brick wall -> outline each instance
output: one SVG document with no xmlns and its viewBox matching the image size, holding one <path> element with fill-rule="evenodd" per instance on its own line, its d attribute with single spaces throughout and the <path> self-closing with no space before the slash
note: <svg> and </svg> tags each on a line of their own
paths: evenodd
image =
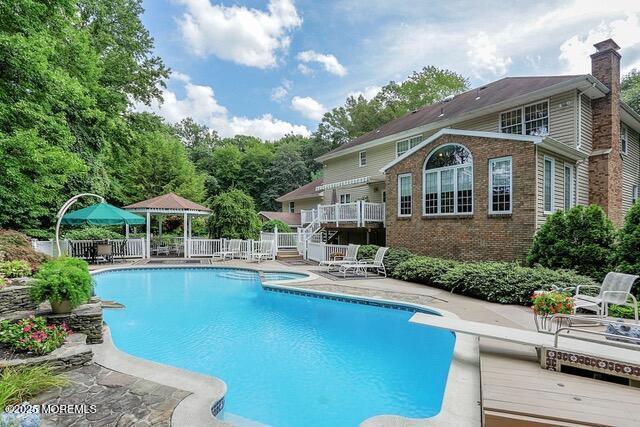
<svg viewBox="0 0 640 427">
<path fill-rule="evenodd" d="M 592 101 L 593 131 L 592 154 L 589 159 L 589 203 L 601 205 L 609 217 L 616 225 L 621 225 L 623 220 L 622 195 L 622 162 L 620 151 L 620 54 L 616 51 L 620 48 L 611 40 L 606 40 L 595 45 L 598 51 L 591 56 L 592 64 L 592 74 L 611 90 L 606 96 Z"/>
<path fill-rule="evenodd" d="M 531 244 L 535 230 L 535 208 L 536 204 L 535 183 L 535 149 L 532 143 L 490 138 L 448 135 L 444 135 L 386 171 L 387 202 L 386 211 L 386 240 L 388 246 L 407 248 L 416 253 L 438 257 L 465 260 L 512 260 L 523 259 Z M 447 143 L 459 143 L 468 148 L 473 155 L 473 214 L 453 217 L 434 216 L 423 216 L 422 178 L 424 161 L 429 153 L 438 146 Z M 513 209 L 510 215 L 488 215 L 488 163 L 489 159 L 512 155 L 513 174 Z M 410 218 L 397 218 L 397 174 L 412 172 L 412 214 Z"/>
</svg>

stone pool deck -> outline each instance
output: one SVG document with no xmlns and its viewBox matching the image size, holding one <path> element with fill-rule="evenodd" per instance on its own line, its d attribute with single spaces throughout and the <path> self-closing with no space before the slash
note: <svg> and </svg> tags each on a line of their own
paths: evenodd
<svg viewBox="0 0 640 427">
<path fill-rule="evenodd" d="M 535 350 L 529 347 L 487 339 L 479 339 L 480 352 L 479 369 L 481 376 L 481 400 L 476 407 L 461 408 L 467 415 L 465 423 L 454 424 L 444 421 L 425 421 L 387 420 L 384 425 L 480 425 L 480 404 L 484 413 L 486 426 L 510 426 L 516 419 L 527 425 L 554 425 L 563 426 L 586 425 L 610 425 L 615 426 L 640 425 L 640 414 L 637 410 L 637 403 L 640 399 L 640 389 L 559 373 L 544 371 L 538 364 Z M 458 295 L 422 285 L 387 278 L 345 279 L 329 277 L 325 275 L 311 281 L 286 285 L 314 290 L 401 301 L 431 306 L 437 309 L 453 313 L 462 319 L 528 330 L 536 330 L 530 309 L 518 306 L 494 304 Z M 252 268 L 256 269 L 298 271 L 317 273 L 321 270 L 317 265 L 271 261 L 258 263 L 239 260 L 212 263 L 217 266 Z M 115 267 L 145 264 L 141 261 L 129 264 L 116 264 Z M 175 266 L 185 265 L 180 260 L 176 260 Z M 112 266 L 100 266 L 91 268 L 108 268 Z M 210 260 L 203 260 L 207 265 Z M 165 261 L 164 266 L 171 264 Z"/>
</svg>

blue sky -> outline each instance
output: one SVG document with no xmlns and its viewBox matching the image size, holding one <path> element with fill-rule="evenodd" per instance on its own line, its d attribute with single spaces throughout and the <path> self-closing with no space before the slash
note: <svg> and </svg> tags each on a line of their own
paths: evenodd
<svg viewBox="0 0 640 427">
<path fill-rule="evenodd" d="M 399 2 L 380 0 L 337 0 L 333 1 L 291 0 L 226 0 L 145 0 L 143 21 L 155 39 L 156 52 L 174 72 L 164 94 L 164 103 L 135 108 L 157 112 L 171 123 L 189 116 L 228 137 L 238 133 L 274 139 L 290 132 L 308 134 L 314 131 L 324 111 L 343 104 L 348 94 L 361 93 L 369 97 L 390 80 L 400 81 L 413 71 L 428 65 L 451 69 L 469 78 L 473 87 L 505 76 L 588 73 L 593 43 L 612 36 L 622 47 L 623 72 L 640 67 L 640 0 L 608 0 L 605 13 L 601 1 L 446 1 L 406 0 Z"/>
</svg>

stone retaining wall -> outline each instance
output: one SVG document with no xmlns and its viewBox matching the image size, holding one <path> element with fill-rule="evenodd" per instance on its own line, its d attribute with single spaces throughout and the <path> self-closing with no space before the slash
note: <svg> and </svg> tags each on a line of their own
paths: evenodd
<svg viewBox="0 0 640 427">
<path fill-rule="evenodd" d="M 93 355 L 91 348 L 85 344 L 86 337 L 82 334 L 74 334 L 68 338 L 63 346 L 46 355 L 41 356 L 17 359 L 0 360 L 0 370 L 5 367 L 28 366 L 40 365 L 45 364 L 57 372 L 72 370 L 91 362 Z"/>
<path fill-rule="evenodd" d="M 0 289 L 0 316 L 14 312 L 36 310 L 37 304 L 33 302 L 29 296 L 29 292 L 30 286 L 20 285 L 16 286 L 10 286 Z"/>
<path fill-rule="evenodd" d="M 47 318 L 49 323 L 58 324 L 65 322 L 74 333 L 78 333 L 86 335 L 86 344 L 97 344 L 103 342 L 103 336 L 102 332 L 103 320 L 101 303 L 97 300 L 93 300 L 88 304 L 84 304 L 75 308 L 71 313 L 65 314 L 42 313 Z"/>
</svg>

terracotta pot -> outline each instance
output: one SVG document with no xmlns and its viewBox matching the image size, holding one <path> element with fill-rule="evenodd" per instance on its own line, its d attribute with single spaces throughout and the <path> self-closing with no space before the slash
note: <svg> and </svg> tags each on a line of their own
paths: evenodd
<svg viewBox="0 0 640 427">
<path fill-rule="evenodd" d="M 50 301 L 50 303 L 52 308 L 52 312 L 55 314 L 63 314 L 70 313 L 71 311 L 71 304 L 69 300 L 63 300 L 58 302 Z"/>
</svg>

